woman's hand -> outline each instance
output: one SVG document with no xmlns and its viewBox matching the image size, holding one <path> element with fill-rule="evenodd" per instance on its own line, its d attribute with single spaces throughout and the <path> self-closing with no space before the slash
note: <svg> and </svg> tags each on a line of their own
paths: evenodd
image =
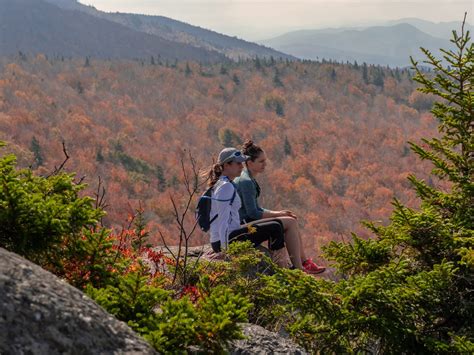
<svg viewBox="0 0 474 355">
<path fill-rule="evenodd" d="M 286 217 L 284 216 L 290 217 L 296 219 L 297 219 L 297 217 L 292 211 L 288 210 L 283 210 L 278 212 L 278 216 Z"/>
</svg>

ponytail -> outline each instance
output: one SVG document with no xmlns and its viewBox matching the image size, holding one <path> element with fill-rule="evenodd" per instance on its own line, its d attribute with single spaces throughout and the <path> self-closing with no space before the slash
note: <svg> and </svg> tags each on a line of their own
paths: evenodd
<svg viewBox="0 0 474 355">
<path fill-rule="evenodd" d="M 221 164 L 214 164 L 211 168 L 208 173 L 208 177 L 209 183 L 208 182 L 209 187 L 213 187 L 217 182 L 222 174 L 223 168 Z"/>
</svg>

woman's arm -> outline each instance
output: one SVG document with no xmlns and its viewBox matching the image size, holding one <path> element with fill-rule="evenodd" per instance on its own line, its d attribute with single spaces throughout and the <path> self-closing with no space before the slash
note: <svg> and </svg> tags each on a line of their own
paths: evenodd
<svg viewBox="0 0 474 355">
<path fill-rule="evenodd" d="M 297 216 L 291 211 L 287 210 L 277 211 L 267 210 L 265 209 L 262 215 L 262 218 L 274 218 L 287 216 L 292 218 L 297 219 Z"/>
<path fill-rule="evenodd" d="M 287 216 L 297 219 L 296 215 L 291 211 L 287 210 L 279 211 L 275 211 L 264 209 L 259 207 L 257 203 L 257 197 L 256 199 L 257 191 L 255 185 L 252 180 L 241 180 L 239 183 L 239 190 L 244 208 L 248 217 L 249 217 L 253 220 L 257 220 L 265 218 L 273 218 Z"/>
<path fill-rule="evenodd" d="M 238 186 L 240 194 L 242 201 L 242 206 L 243 206 L 247 216 L 253 220 L 258 220 L 263 218 L 264 210 L 258 207 L 256 198 L 257 192 L 255 185 L 252 180 L 247 179 L 240 181 Z"/>
</svg>

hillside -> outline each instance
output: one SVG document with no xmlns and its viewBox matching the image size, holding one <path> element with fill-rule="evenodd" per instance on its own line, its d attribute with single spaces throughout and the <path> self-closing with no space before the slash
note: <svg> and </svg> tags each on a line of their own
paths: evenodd
<svg viewBox="0 0 474 355">
<path fill-rule="evenodd" d="M 236 60 L 240 58 L 252 58 L 256 56 L 295 59 L 294 57 L 267 47 L 216 32 L 169 18 L 161 16 L 153 16 L 136 14 L 118 13 L 109 13 L 97 10 L 93 7 L 83 5 L 75 0 L 44 0 L 62 8 L 67 9 L 80 11 L 96 17 L 117 23 L 139 32 L 150 34 L 175 43 L 179 43 L 220 53 L 229 58 Z"/>
<path fill-rule="evenodd" d="M 141 201 L 149 219 L 171 233 L 174 229 L 169 196 L 184 196 L 179 162 L 185 148 L 191 150 L 200 168 L 207 168 L 223 145 L 237 145 L 249 136 L 263 146 L 271 161 L 261 184 L 264 191 L 262 205 L 274 209 L 292 208 L 299 216 L 308 248 L 316 252 L 321 244 L 353 231 L 363 231 L 359 224 L 360 219 L 384 220 L 391 209 L 391 198 L 396 197 L 411 204 L 415 195 L 409 190 L 406 178 L 410 172 L 426 177 L 424 165 L 415 162 L 405 142 L 436 133 L 436 122 L 426 110 L 432 102 L 416 92 L 407 71 L 347 65 L 253 61 L 230 65 L 199 66 L 195 63 L 180 63 L 177 68 L 123 61 L 92 61 L 84 67 L 84 60 L 57 60 L 40 57 L 19 57 L 15 62 L 0 61 L 0 139 L 9 143 L 9 149 L 17 154 L 23 167 L 33 165 L 39 173 L 47 174 L 64 159 L 60 142 L 65 141 L 71 158 L 67 164 L 68 170 L 75 171 L 90 184 L 90 194 L 96 190 L 99 175 L 107 188 L 108 216 L 104 221 L 109 225 L 123 225 L 129 212 Z M 203 234 L 196 244 L 207 239 Z"/>
<path fill-rule="evenodd" d="M 194 47 L 189 45 L 174 42 L 148 34 L 136 31 L 122 25 L 81 12 L 72 10 L 66 10 L 41 0 L 0 0 L 0 54 L 5 55 L 16 54 L 20 51 L 24 53 L 43 53 L 50 55 L 81 57 L 91 56 L 97 58 L 148 58 L 155 56 L 174 61 L 175 59 L 186 60 L 215 61 L 223 60 L 224 56 L 216 52 Z"/>
<path fill-rule="evenodd" d="M 409 56 L 420 59 L 420 45 L 437 54 L 439 48 L 449 47 L 449 40 L 435 37 L 422 32 L 411 24 L 401 23 L 396 25 L 371 27 L 363 29 L 344 29 L 306 30 L 291 32 L 275 38 L 263 41 L 264 44 L 301 58 L 319 60 L 324 58 L 344 62 L 355 62 L 403 67 L 410 65 Z"/>
</svg>

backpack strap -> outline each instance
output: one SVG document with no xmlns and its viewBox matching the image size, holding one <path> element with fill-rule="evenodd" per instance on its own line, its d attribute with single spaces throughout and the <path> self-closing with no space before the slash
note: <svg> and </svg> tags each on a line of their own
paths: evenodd
<svg viewBox="0 0 474 355">
<path fill-rule="evenodd" d="M 231 181 L 232 186 L 233 184 L 234 190 L 232 197 L 230 201 L 230 202 L 231 207 L 235 199 L 236 195 L 237 189 L 234 183 L 232 182 Z"/>
<path fill-rule="evenodd" d="M 230 205 L 232 206 L 233 202 L 234 202 L 237 190 L 236 185 L 231 182 L 234 187 L 234 191 L 232 196 L 231 199 L 218 199 L 214 198 L 211 196 L 207 196 L 206 194 L 201 196 L 200 199 L 207 199 L 221 202 L 225 202 L 230 201 Z M 210 226 L 214 220 L 218 217 L 218 214 L 217 214 L 212 218 L 210 219 L 209 224 Z M 213 188 L 209 189 L 210 190 Z"/>
<path fill-rule="evenodd" d="M 209 196 L 201 196 L 200 199 L 209 199 L 214 201 L 225 202 L 231 201 L 230 205 L 231 203 L 232 205 L 234 198 L 235 200 L 235 190 L 234 193 L 231 199 L 219 199 Z"/>
<path fill-rule="evenodd" d="M 218 217 L 218 214 L 217 214 L 209 221 L 209 225 L 213 223 L 212 222 Z"/>
<path fill-rule="evenodd" d="M 230 205 L 232 205 L 235 199 L 236 195 L 237 189 L 234 183 L 232 181 L 231 183 L 234 188 L 234 191 L 232 197 L 229 199 L 218 199 L 211 196 L 208 196 L 204 195 L 199 198 L 203 199 L 208 199 L 221 202 L 225 202 L 230 201 Z"/>
</svg>

